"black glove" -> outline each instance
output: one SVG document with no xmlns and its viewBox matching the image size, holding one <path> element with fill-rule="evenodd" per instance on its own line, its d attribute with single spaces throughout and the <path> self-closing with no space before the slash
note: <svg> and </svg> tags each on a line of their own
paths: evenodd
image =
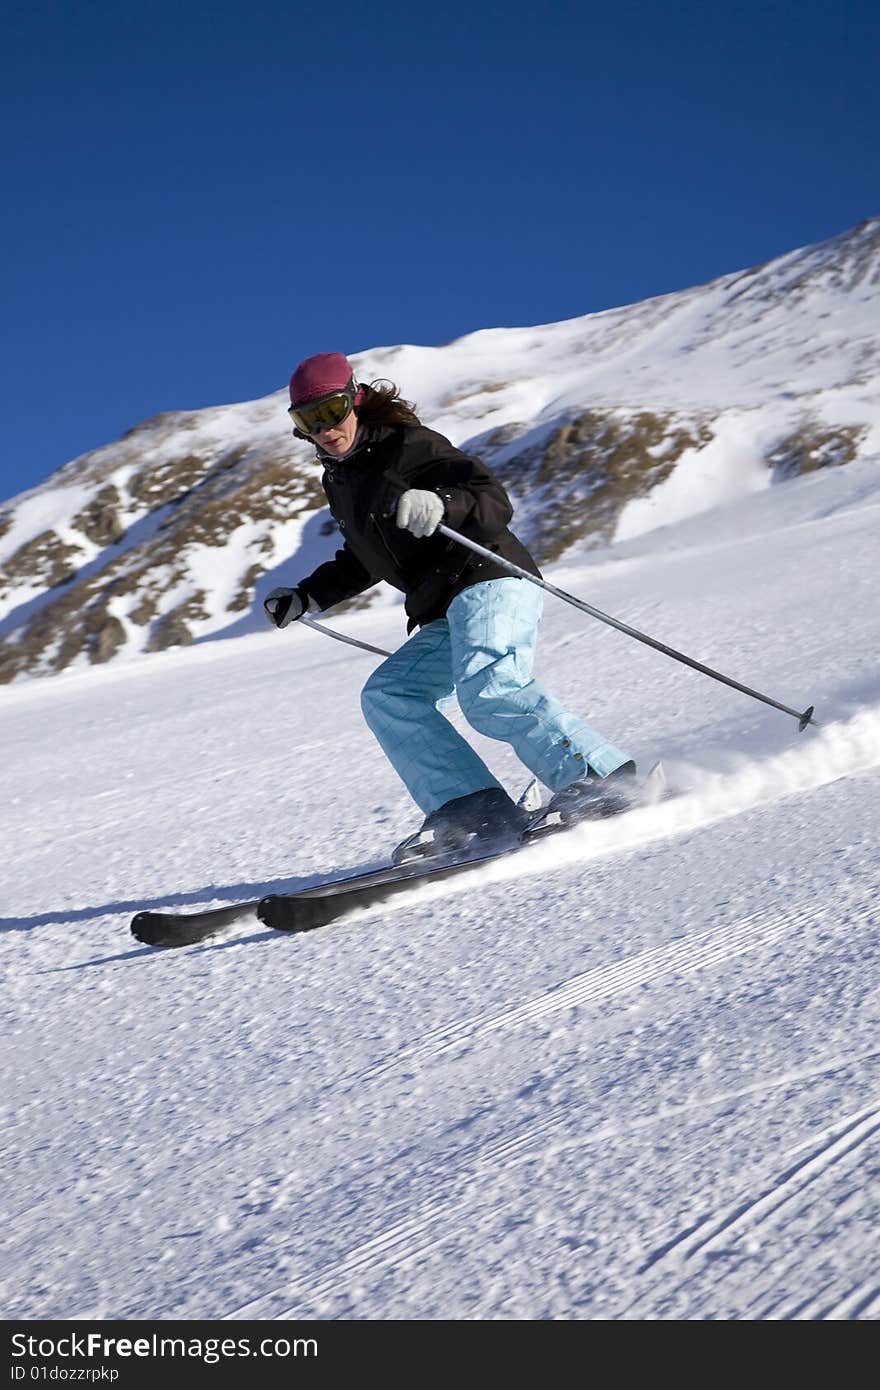
<svg viewBox="0 0 880 1390">
<path fill-rule="evenodd" d="M 286 627 L 289 623 L 298 619 L 307 611 L 308 601 L 297 588 L 285 588 L 281 587 L 273 590 L 265 599 L 263 605 L 267 617 L 279 629 Z"/>
</svg>

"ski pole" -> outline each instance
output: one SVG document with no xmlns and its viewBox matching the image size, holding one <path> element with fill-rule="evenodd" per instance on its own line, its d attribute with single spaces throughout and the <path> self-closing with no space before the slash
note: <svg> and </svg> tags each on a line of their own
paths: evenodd
<svg viewBox="0 0 880 1390">
<path fill-rule="evenodd" d="M 442 534 L 507 570 L 512 574 L 527 580 L 591 616 L 682 663 L 728 686 L 796 718 L 801 732 L 810 724 L 819 725 L 813 717 L 814 705 L 801 712 L 775 700 L 709 667 L 607 614 L 546 581 L 532 574 L 441 523 L 436 529 Z"/>
<path fill-rule="evenodd" d="M 390 652 L 341 633 L 318 622 L 306 615 L 302 615 L 299 621 L 320 632 L 336 640 L 385 657 L 390 656 Z"/>
<path fill-rule="evenodd" d="M 819 721 L 813 718 L 814 705 L 801 712 L 775 700 L 717 671 L 607 614 L 522 568 L 442 523 L 437 526 L 437 532 L 462 545 L 515 575 L 547 591 L 585 613 L 684 664 L 736 690 L 777 709 L 797 719 L 801 732 L 810 724 L 818 726 Z M 406 490 L 410 485 L 398 475 L 389 474 L 392 480 Z"/>
</svg>

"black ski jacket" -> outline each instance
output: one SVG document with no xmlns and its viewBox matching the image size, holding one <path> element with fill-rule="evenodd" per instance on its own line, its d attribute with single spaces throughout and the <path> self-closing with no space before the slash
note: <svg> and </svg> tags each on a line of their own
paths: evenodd
<svg viewBox="0 0 880 1390">
<path fill-rule="evenodd" d="M 534 559 L 507 527 L 514 510 L 503 487 L 481 461 L 460 451 L 441 434 L 422 426 L 401 426 L 371 430 L 363 444 L 343 461 L 323 457 L 325 468 L 322 483 L 332 512 L 344 537 L 344 546 L 297 586 L 303 596 L 312 599 L 324 611 L 383 580 L 405 593 L 408 631 L 443 617 L 451 600 L 467 586 L 510 575 L 504 568 L 439 534 L 420 539 L 395 524 L 397 502 L 403 490 L 397 478 L 411 487 L 435 491 L 445 503 L 444 523 L 530 573 L 541 576 Z"/>
</svg>

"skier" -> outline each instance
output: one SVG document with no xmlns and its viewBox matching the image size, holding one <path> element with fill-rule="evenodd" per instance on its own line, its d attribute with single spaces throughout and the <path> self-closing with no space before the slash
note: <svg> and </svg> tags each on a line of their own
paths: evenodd
<svg viewBox="0 0 880 1390">
<path fill-rule="evenodd" d="M 417 847 L 442 854 L 466 848 L 475 838 L 500 848 L 517 842 L 527 817 L 438 707 L 454 692 L 467 723 L 482 734 L 509 744 L 522 762 L 554 794 L 547 809 L 569 820 L 619 810 L 636 769 L 632 760 L 542 688 L 531 674 L 543 597 L 541 589 L 436 532 L 441 522 L 538 577 L 540 572 L 528 551 L 508 528 L 514 510 L 503 488 L 481 461 L 460 451 L 440 434 L 424 426 L 393 384 L 357 384 L 350 362 L 338 351 L 311 356 L 298 366 L 290 379 L 290 412 L 296 437 L 311 440 L 324 467 L 323 488 L 345 542 L 335 555 L 291 588 L 275 588 L 264 600 L 265 613 L 279 629 L 309 613 L 323 612 L 384 580 L 405 594 L 409 639 L 370 676 L 361 694 L 365 720 L 425 818 L 422 828 L 399 848 L 396 858 Z"/>
</svg>

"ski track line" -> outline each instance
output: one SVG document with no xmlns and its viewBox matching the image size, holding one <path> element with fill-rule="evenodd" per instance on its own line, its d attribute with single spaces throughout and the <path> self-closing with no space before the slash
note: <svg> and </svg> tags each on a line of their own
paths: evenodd
<svg viewBox="0 0 880 1390">
<path fill-rule="evenodd" d="M 467 1201 L 437 1203 L 426 1207 L 419 1215 L 397 1223 L 368 1240 L 338 1262 L 323 1269 L 318 1277 L 303 1276 L 282 1287 L 268 1291 L 221 1315 L 221 1320 L 231 1320 L 259 1318 L 286 1319 L 302 1316 L 305 1309 L 318 1308 L 321 1302 L 338 1294 L 350 1292 L 352 1280 L 401 1267 L 419 1258 L 454 1235 L 457 1229 L 454 1218 L 467 1208 Z M 259 1306 L 279 1297 L 289 1306 L 270 1312 L 254 1312 Z"/>
<path fill-rule="evenodd" d="M 738 1089 L 707 1096 L 674 1105 L 664 1105 L 649 1115 L 626 1120 L 626 1133 L 631 1134 L 652 1128 L 659 1124 L 674 1124 L 696 1113 L 763 1096 L 772 1091 L 785 1088 L 848 1069 L 858 1062 L 874 1060 L 880 1053 L 874 1052 L 843 1059 L 827 1059 L 817 1066 L 764 1079 Z M 567 1106 L 560 1114 L 549 1117 L 525 1132 L 481 1147 L 481 1159 L 494 1164 L 503 1159 L 510 1160 L 509 1164 L 530 1161 L 534 1156 L 533 1151 L 538 1144 L 544 1152 L 553 1133 L 568 1128 L 573 1111 Z M 622 1121 L 612 1120 L 573 1138 L 565 1137 L 556 1144 L 557 1150 L 600 1144 L 621 1137 Z"/>
<path fill-rule="evenodd" d="M 374 1278 L 418 1260 L 456 1234 L 471 1202 L 466 1198 L 458 1201 L 427 1204 L 418 1215 L 396 1223 L 362 1244 L 338 1262 L 323 1269 L 318 1278 L 300 1277 L 284 1287 L 265 1292 L 222 1315 L 222 1320 L 260 1317 L 284 1320 L 308 1315 L 319 1316 L 323 1301 L 351 1292 L 352 1282 Z M 768 1192 L 709 1223 L 714 1227 L 703 1237 L 699 1237 L 685 1253 L 690 1260 L 702 1252 L 710 1253 L 714 1242 L 728 1239 L 735 1228 L 764 1206 L 759 1222 L 802 1194 L 804 1188 L 845 1155 L 856 1152 L 863 1142 L 880 1128 L 880 1110 L 864 1111 L 861 1123 L 853 1116 L 836 1127 L 838 1138 L 823 1145 L 813 1156 L 784 1174 Z M 855 1314 L 841 1310 L 851 1306 L 867 1309 L 879 1293 L 873 1283 L 859 1287 L 838 1304 L 831 1303 L 837 1317 L 850 1317 Z M 813 1169 L 798 1184 L 796 1190 L 779 1193 L 801 1169 Z M 698 1230 L 699 1226 L 663 1249 L 662 1259 Z M 281 1297 L 287 1305 L 282 1309 L 260 1306 Z M 649 1266 L 643 1263 L 637 1274 L 643 1275 Z M 640 1303 L 651 1289 L 638 1293 Z M 683 1279 L 675 1287 L 683 1288 L 689 1280 Z M 512 1204 L 508 1199 L 496 1212 Z"/>
<path fill-rule="evenodd" d="M 781 1255 L 762 1267 L 757 1265 L 748 1275 L 748 1306 L 737 1310 L 736 1316 L 754 1321 L 783 1320 L 851 1320 L 861 1318 L 877 1290 L 876 1278 L 845 1288 L 845 1270 L 825 1278 L 827 1261 L 823 1247 L 804 1248 L 796 1235 L 789 1232 L 787 1223 L 812 1211 L 817 1195 L 808 1184 L 796 1197 L 800 1198 L 794 1211 L 789 1210 L 775 1236 Z M 700 1302 L 718 1309 L 731 1257 L 740 1256 L 740 1271 L 743 1258 L 753 1259 L 753 1252 L 746 1247 L 745 1257 L 736 1236 L 732 1245 L 723 1243 L 694 1269 L 669 1288 L 666 1294 L 687 1291 L 694 1275 L 709 1275 L 708 1287 L 700 1287 Z M 854 1185 L 859 1183 L 858 1165 L 851 1164 L 831 1164 L 825 1175 L 825 1191 L 818 1193 L 818 1199 L 835 1206 L 834 1186 L 849 1177 Z M 758 1254 L 762 1248 L 774 1249 L 766 1239 L 769 1226 L 764 1226 L 762 1239 L 757 1241 Z M 780 1288 L 790 1291 L 780 1298 Z M 763 1231 L 760 1221 L 756 1229 Z"/>
<path fill-rule="evenodd" d="M 321 1271 L 320 1277 L 306 1273 L 283 1285 L 259 1294 L 219 1317 L 226 1319 L 254 1316 L 299 1316 L 314 1296 L 325 1298 L 340 1292 L 336 1283 L 353 1273 L 365 1278 L 403 1265 L 456 1235 L 460 1227 L 459 1217 L 472 1205 L 471 1197 L 458 1201 L 428 1203 L 417 1216 L 396 1223 Z M 683 1104 L 662 1107 L 652 1114 L 625 1121 L 625 1132 L 632 1133 L 682 1119 L 689 1114 L 749 1099 L 783 1088 L 848 1069 L 857 1064 L 879 1058 L 880 1052 L 873 1050 L 868 1053 L 827 1058 L 810 1067 L 769 1077 L 731 1091 L 698 1097 Z M 569 1127 L 573 1110 L 566 1104 L 561 1112 L 531 1126 L 519 1134 L 493 1141 L 478 1140 L 455 1152 L 457 1184 L 478 1182 L 481 1168 L 497 1172 L 499 1161 L 507 1161 L 508 1168 L 546 1153 L 548 1137 Z M 560 1148 L 586 1149 L 621 1136 L 622 1122 L 613 1120 L 561 1140 Z M 880 1304 L 880 1287 L 866 1284 L 848 1296 L 864 1315 Z M 282 1314 L 248 1312 L 268 1299 L 301 1300 Z M 260 1261 L 246 1255 L 235 1276 L 241 1282 L 250 1270 L 258 1277 Z M 846 1312 L 841 1305 L 837 1312 L 829 1311 L 825 1317 L 852 1317 L 860 1314 Z M 796 1310 L 776 1314 L 771 1308 L 766 1318 L 802 1316 Z M 63 1187 L 40 1197 L 39 1206 L 65 1191 Z M 9 1217 L 10 1228 L 29 1211 L 29 1207 Z M 286 1112 L 282 1111 L 262 1123 L 273 1123 Z M 815 1146 L 815 1135 L 808 1144 Z"/>
<path fill-rule="evenodd" d="M 456 1235 L 474 1200 L 470 1197 L 457 1201 L 429 1202 L 414 1216 L 393 1224 L 315 1275 L 309 1272 L 256 1296 L 219 1317 L 227 1319 L 256 1316 L 298 1316 L 311 1307 L 313 1298 L 328 1298 L 340 1293 L 339 1283 L 355 1273 L 364 1279 L 402 1266 Z M 570 1127 L 572 1111 L 567 1103 L 560 1112 L 530 1126 L 521 1133 L 494 1140 L 477 1139 L 454 1152 L 457 1185 L 478 1183 L 482 1169 L 497 1172 L 499 1161 L 511 1168 L 547 1153 L 547 1140 Z M 661 1107 L 657 1112 L 626 1121 L 626 1133 L 646 1130 L 668 1122 L 677 1122 L 688 1115 L 760 1096 L 777 1089 L 811 1081 L 880 1057 L 874 1050 L 864 1054 L 826 1058 L 815 1066 L 766 1078 L 737 1089 L 694 1099 L 683 1104 Z M 557 1147 L 585 1149 L 618 1138 L 623 1130 L 620 1122 L 612 1120 L 572 1137 L 564 1137 Z M 300 1300 L 284 1313 L 253 1313 L 257 1305 L 276 1298 Z M 236 1277 L 239 1282 L 247 1278 L 249 1269 L 258 1278 L 262 1260 L 245 1254 L 244 1263 L 237 1266 Z M 273 1124 L 287 1112 L 280 1111 L 262 1124 Z M 233 1138 L 243 1138 L 245 1130 Z"/>
<path fill-rule="evenodd" d="M 815 1308 L 811 1305 L 799 1315 L 802 1319 L 827 1320 L 853 1320 L 880 1316 L 880 1285 L 875 1279 L 870 1282 L 862 1282 L 856 1285 L 842 1298 L 826 1306 Z"/>
<path fill-rule="evenodd" d="M 841 1297 L 829 1297 L 832 1281 L 827 1282 L 818 1292 L 805 1298 L 801 1297 L 770 1308 L 760 1320 L 854 1320 L 873 1319 L 880 1315 L 880 1286 L 876 1279 L 859 1282 Z"/>
<path fill-rule="evenodd" d="M 426 1034 L 419 1042 L 401 1049 L 358 1074 L 356 1081 L 373 1080 L 404 1063 L 422 1063 L 436 1058 L 465 1043 L 470 1043 L 498 1032 L 542 1020 L 559 1011 L 600 1001 L 650 984 L 670 975 L 685 975 L 720 964 L 745 953 L 775 944 L 795 930 L 809 928 L 825 918 L 822 906 L 812 906 L 795 915 L 767 917 L 758 910 L 721 929 L 711 930 L 649 949 L 633 957 L 590 970 L 519 1005 L 496 1013 L 480 1014 L 456 1024 L 446 1025 Z"/>
<path fill-rule="evenodd" d="M 314 1276 L 306 1273 L 282 1286 L 266 1291 L 220 1316 L 225 1320 L 258 1317 L 287 1318 L 303 1316 L 320 1301 L 350 1291 L 351 1276 L 367 1280 L 408 1264 L 449 1239 L 455 1238 L 473 1205 L 472 1195 L 456 1200 L 425 1203 L 418 1214 L 398 1222 L 374 1236 Z M 549 1136 L 570 1124 L 571 1110 L 567 1104 L 561 1112 L 513 1137 L 493 1141 L 478 1140 L 457 1151 L 455 1184 L 472 1190 L 486 1168 L 497 1174 L 499 1161 L 507 1161 L 507 1169 L 545 1154 Z M 880 1055 L 874 1052 L 854 1057 L 824 1059 L 819 1065 L 759 1081 L 733 1091 L 696 1099 L 683 1105 L 662 1107 L 655 1113 L 626 1123 L 627 1134 L 679 1119 L 688 1114 L 722 1106 L 842 1070 Z M 621 1136 L 621 1122 L 612 1120 L 562 1143 L 561 1147 L 585 1149 Z M 282 1298 L 289 1304 L 283 1311 L 254 1311 L 259 1305 Z M 505 1207 L 519 1199 L 505 1201 Z M 871 1110 L 858 1113 L 871 1116 Z"/>
<path fill-rule="evenodd" d="M 685 1288 L 693 1276 L 686 1266 L 699 1260 L 701 1269 L 706 1267 L 706 1259 L 726 1252 L 747 1231 L 753 1236 L 765 1227 L 787 1219 L 792 1205 L 803 1197 L 807 1189 L 824 1178 L 836 1176 L 841 1164 L 844 1170 L 861 1157 L 861 1149 L 880 1132 L 880 1109 L 873 1105 L 845 1117 L 812 1137 L 809 1154 L 774 1177 L 755 1195 L 737 1199 L 726 1208 L 702 1218 L 654 1251 L 639 1267 L 638 1274 L 665 1275 L 670 1262 L 682 1275 L 666 1292 L 667 1297 Z M 878 1291 L 873 1283 L 838 1303 L 832 1302 L 830 1308 L 861 1304 L 870 1306 Z M 638 1308 L 657 1285 L 653 1279 L 626 1310 L 631 1316 L 639 1316 Z M 776 1317 L 804 1317 L 806 1304 L 798 1304 L 787 1313 L 776 1313 Z M 810 1298 L 818 1318 L 830 1315 L 819 1311 L 821 1295 Z M 768 1312 L 749 1314 L 763 1320 L 770 1316 Z M 780 1272 L 777 1264 L 771 1272 L 776 1283 Z M 798 1251 L 794 1263 L 800 1263 L 804 1256 Z"/>
</svg>

